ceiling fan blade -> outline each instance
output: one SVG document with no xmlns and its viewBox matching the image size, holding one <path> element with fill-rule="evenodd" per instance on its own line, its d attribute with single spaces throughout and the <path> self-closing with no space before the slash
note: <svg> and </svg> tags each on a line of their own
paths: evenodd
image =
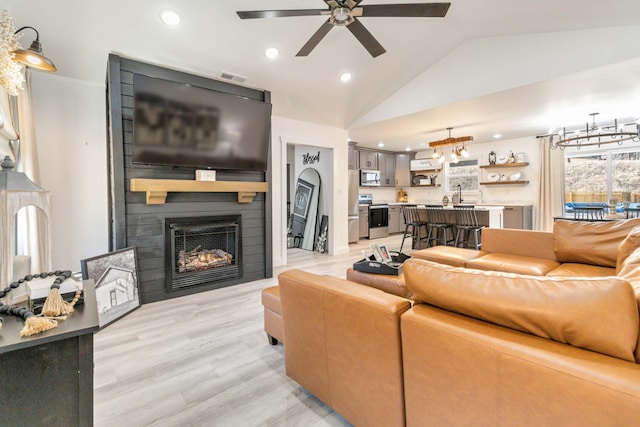
<svg viewBox="0 0 640 427">
<path fill-rule="evenodd" d="M 312 36 L 296 55 L 297 56 L 308 56 L 310 53 L 328 33 L 334 26 L 327 20 Z"/>
<path fill-rule="evenodd" d="M 366 17 L 444 17 L 447 13 L 451 3 L 416 3 L 414 4 L 389 4 L 369 5 L 357 6 L 363 10 L 361 16 Z"/>
<path fill-rule="evenodd" d="M 350 31 L 360 42 L 374 58 L 386 52 L 386 51 L 382 46 L 373 36 L 362 24 L 356 17 L 353 22 L 347 26 Z"/>
<path fill-rule="evenodd" d="M 284 17 L 307 16 L 314 16 L 326 14 L 328 12 L 324 9 L 299 9 L 297 10 L 273 10 L 251 11 L 238 11 L 236 12 L 241 19 L 271 18 Z"/>
</svg>

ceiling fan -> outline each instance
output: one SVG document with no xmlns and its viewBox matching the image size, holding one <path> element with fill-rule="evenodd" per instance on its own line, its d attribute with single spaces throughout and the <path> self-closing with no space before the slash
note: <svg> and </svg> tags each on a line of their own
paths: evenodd
<svg viewBox="0 0 640 427">
<path fill-rule="evenodd" d="M 328 19 L 312 36 L 295 56 L 307 56 L 312 51 L 334 26 L 346 26 L 372 56 L 376 57 L 386 52 L 382 46 L 357 18 L 362 17 L 445 17 L 451 3 L 423 3 L 401 4 L 381 4 L 360 6 L 361 0 L 324 0 L 329 9 L 266 10 L 258 11 L 237 11 L 238 16 L 243 19 L 306 16 L 329 15 Z"/>
</svg>

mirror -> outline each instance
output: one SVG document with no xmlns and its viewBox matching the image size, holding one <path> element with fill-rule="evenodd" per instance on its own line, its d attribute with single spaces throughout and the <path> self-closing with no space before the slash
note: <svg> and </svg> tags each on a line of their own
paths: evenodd
<svg viewBox="0 0 640 427">
<path fill-rule="evenodd" d="M 314 168 L 306 168 L 300 175 L 297 180 L 296 187 L 293 199 L 293 207 L 289 221 L 288 231 L 289 247 L 299 248 L 309 250 L 314 250 L 314 243 L 316 232 L 321 186 L 321 181 L 319 173 Z"/>
</svg>

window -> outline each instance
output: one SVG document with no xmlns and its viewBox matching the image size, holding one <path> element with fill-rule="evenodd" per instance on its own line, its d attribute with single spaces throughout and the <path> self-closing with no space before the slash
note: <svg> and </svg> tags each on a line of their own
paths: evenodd
<svg viewBox="0 0 640 427">
<path fill-rule="evenodd" d="M 631 149 L 617 148 L 613 149 L 604 149 L 587 153 L 571 152 L 565 152 L 565 210 L 573 203 L 604 203 L 608 205 L 617 204 L 625 201 L 640 202 L 640 149 Z"/>
<path fill-rule="evenodd" d="M 477 159 L 469 159 L 467 160 L 461 160 L 456 163 L 452 162 L 448 162 L 447 187 L 447 191 L 457 191 L 459 184 L 461 187 L 462 191 L 479 191 L 479 167 Z"/>
<path fill-rule="evenodd" d="M 640 151 L 629 152 L 625 152 L 613 153 L 611 157 L 611 199 L 615 199 L 618 201 L 623 201 L 627 200 L 633 202 L 640 202 Z"/>
</svg>

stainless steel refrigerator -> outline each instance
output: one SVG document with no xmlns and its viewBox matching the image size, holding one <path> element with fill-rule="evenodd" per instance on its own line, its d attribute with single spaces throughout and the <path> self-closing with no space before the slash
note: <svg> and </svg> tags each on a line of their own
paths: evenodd
<svg viewBox="0 0 640 427">
<path fill-rule="evenodd" d="M 357 243 L 359 240 L 359 201 L 358 197 L 359 193 L 359 170 L 349 170 L 348 195 L 348 243 Z"/>
</svg>

